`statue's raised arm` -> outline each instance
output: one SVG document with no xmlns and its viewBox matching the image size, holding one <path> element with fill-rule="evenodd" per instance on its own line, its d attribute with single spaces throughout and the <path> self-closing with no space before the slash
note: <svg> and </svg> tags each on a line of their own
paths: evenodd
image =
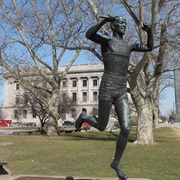
<svg viewBox="0 0 180 180">
<path fill-rule="evenodd" d="M 142 44 L 137 44 L 136 42 L 133 46 L 132 51 L 146 52 L 151 51 L 153 50 L 153 46 L 154 42 L 153 38 L 151 25 L 146 23 L 143 23 L 143 25 L 142 29 L 147 32 L 147 43 L 146 45 Z"/>
<path fill-rule="evenodd" d="M 108 36 L 97 34 L 98 30 L 106 23 L 108 22 L 112 22 L 116 20 L 117 18 L 117 16 L 113 16 L 107 15 L 109 16 L 101 16 L 99 17 L 104 18 L 89 28 L 87 32 L 86 33 L 86 38 L 87 38 L 94 42 L 101 44 L 108 40 L 109 38 Z"/>
</svg>

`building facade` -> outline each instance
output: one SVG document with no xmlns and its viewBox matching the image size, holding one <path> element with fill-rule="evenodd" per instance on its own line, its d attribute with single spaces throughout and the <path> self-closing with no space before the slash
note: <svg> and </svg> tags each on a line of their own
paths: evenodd
<svg viewBox="0 0 180 180">
<path fill-rule="evenodd" d="M 179 121 L 180 119 L 180 68 L 177 70 L 175 70 L 174 75 L 174 82 L 175 96 L 175 100 L 176 112 L 176 116 Z"/>
<path fill-rule="evenodd" d="M 81 112 L 82 108 L 86 108 L 89 115 L 91 115 L 98 111 L 98 91 L 99 87 L 102 77 L 104 68 L 103 64 L 90 64 L 88 65 L 76 65 L 72 66 L 65 79 L 62 80 L 61 85 L 61 95 L 71 97 L 73 101 L 78 102 L 75 108 L 76 114 L 75 112 L 76 116 L 73 116 L 72 113 L 67 113 L 65 119 L 72 121 L 76 119 Z M 28 108 L 24 106 L 24 107 L 20 106 L 21 97 L 24 91 L 20 84 L 12 77 L 9 77 L 4 80 L 4 96 L 3 111 L 5 115 L 5 119 L 11 120 L 14 122 L 18 121 L 22 123 L 35 122 L 38 126 L 39 120 Z M 66 67 L 59 67 L 59 73 L 63 73 Z"/>
<path fill-rule="evenodd" d="M 100 82 L 102 77 L 103 71 L 103 64 L 96 64 L 94 65 L 78 65 L 72 66 L 69 72 L 66 77 L 61 83 L 61 92 L 62 96 L 72 97 L 73 101 L 77 102 L 76 110 L 76 114 L 80 113 L 82 108 L 86 108 L 88 113 L 91 114 L 93 110 L 97 110 L 98 98 L 98 90 Z M 23 123 L 34 122 L 38 123 L 39 119 L 26 107 L 22 107 L 20 102 L 22 98 L 21 98 L 24 92 L 24 90 L 18 82 L 12 77 L 9 77 L 4 80 L 4 93 L 3 112 L 5 115 L 5 119 L 11 120 L 14 122 L 18 121 Z M 72 121 L 76 117 L 71 117 L 71 112 L 64 118 Z M 63 73 L 66 67 L 59 67 L 59 73 Z"/>
</svg>

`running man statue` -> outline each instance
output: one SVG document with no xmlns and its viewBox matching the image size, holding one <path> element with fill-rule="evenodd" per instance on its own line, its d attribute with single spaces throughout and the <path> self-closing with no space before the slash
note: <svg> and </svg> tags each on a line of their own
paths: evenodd
<svg viewBox="0 0 180 180">
<path fill-rule="evenodd" d="M 127 73 L 131 51 L 135 51 L 142 52 L 152 51 L 153 47 L 153 38 L 151 28 L 151 26 L 146 24 L 141 28 L 147 32 L 147 45 L 139 44 L 126 41 L 123 38 L 126 28 L 126 21 L 123 17 L 115 16 L 109 16 L 103 16 L 102 20 L 98 22 L 89 29 L 86 34 L 86 37 L 90 40 L 101 45 L 101 51 L 103 58 L 104 68 L 104 72 L 100 86 L 99 93 L 98 114 L 98 118 L 92 116 L 88 116 L 82 112 L 76 121 L 76 129 L 80 130 L 82 123 L 86 122 L 101 131 L 105 130 L 108 122 L 112 105 L 114 105 L 118 118 L 121 130 L 116 143 L 116 148 L 114 158 L 110 166 L 112 168 L 116 171 L 118 178 L 122 180 L 127 180 L 128 177 L 126 175 L 123 171 L 120 165 L 120 161 L 128 141 L 130 130 L 131 119 L 130 118 L 130 109 L 128 101 L 127 90 Z M 109 21 L 111 26 L 112 32 L 112 37 L 105 35 L 101 35 L 97 33 L 100 28 Z"/>
</svg>

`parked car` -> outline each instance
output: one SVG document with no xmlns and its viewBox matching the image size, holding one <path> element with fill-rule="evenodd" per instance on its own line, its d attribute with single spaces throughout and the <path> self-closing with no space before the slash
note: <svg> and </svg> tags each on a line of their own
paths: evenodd
<svg viewBox="0 0 180 180">
<path fill-rule="evenodd" d="M 65 121 L 61 124 L 65 127 L 68 126 L 74 126 L 76 124 L 73 122 L 69 121 Z"/>
<path fill-rule="evenodd" d="M 32 126 L 35 127 L 36 125 L 36 123 L 34 122 L 30 122 L 26 125 L 28 126 Z"/>
<path fill-rule="evenodd" d="M 12 126 L 22 126 L 22 124 L 18 122 L 13 122 L 9 125 Z"/>
</svg>

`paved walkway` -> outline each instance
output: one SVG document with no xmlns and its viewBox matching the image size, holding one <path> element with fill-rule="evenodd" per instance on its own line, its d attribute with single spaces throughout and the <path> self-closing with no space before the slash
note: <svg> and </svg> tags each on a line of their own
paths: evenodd
<svg viewBox="0 0 180 180">
<path fill-rule="evenodd" d="M 68 178 L 60 176 L 38 176 L 22 175 L 15 176 L 7 175 L 0 175 L 0 180 L 17 180 L 22 178 L 23 177 L 29 177 L 28 180 L 30 180 L 30 177 L 32 177 L 32 180 L 36 180 L 35 176 L 36 177 L 43 178 L 47 180 L 47 177 L 50 180 L 52 179 L 55 180 L 55 179 L 60 180 L 68 180 Z M 79 177 L 74 177 L 74 180 L 118 180 L 118 178 L 89 178 L 85 177 L 87 178 Z M 128 178 L 128 180 L 149 180 L 151 179 L 143 178 Z"/>
<path fill-rule="evenodd" d="M 159 127 L 174 127 L 180 130 L 180 123 L 178 123 L 170 124 L 169 122 L 169 125 L 167 121 L 166 123 L 159 123 Z"/>
</svg>

